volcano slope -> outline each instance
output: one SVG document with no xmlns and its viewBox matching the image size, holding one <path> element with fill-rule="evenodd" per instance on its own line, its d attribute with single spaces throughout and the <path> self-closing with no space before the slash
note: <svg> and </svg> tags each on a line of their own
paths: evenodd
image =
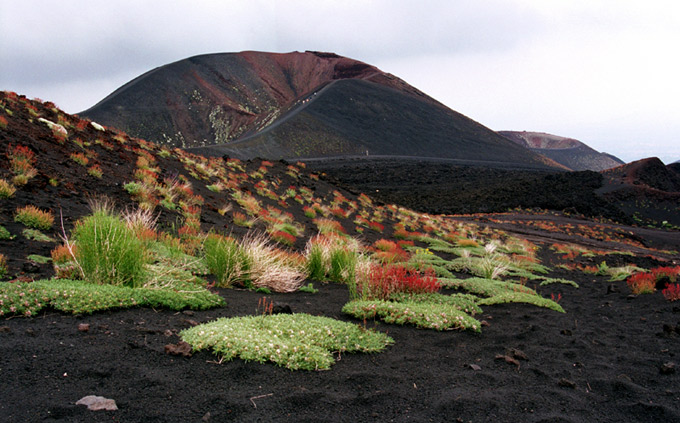
<svg viewBox="0 0 680 423">
<path fill-rule="evenodd" d="M 454 159 L 458 162 L 486 163 L 492 166 L 509 164 L 520 168 L 564 170 L 562 166 L 515 144 L 480 124 L 452 110 L 396 77 L 370 65 L 330 53 L 309 52 L 280 54 L 257 52 L 244 52 L 206 55 L 189 58 L 153 70 L 131 81 L 80 115 L 169 147 L 193 148 L 194 153 L 217 157 L 225 155 L 242 159 L 263 158 L 292 160 L 354 155 L 428 157 Z"/>
<path fill-rule="evenodd" d="M 530 149 L 535 152 L 547 157 L 563 165 L 572 170 L 577 171 L 589 170 L 594 171 L 601 171 L 622 165 L 624 162 L 614 156 L 596 151 L 587 145 L 577 140 L 545 133 L 521 131 L 499 131 L 498 133 L 518 144 Z"/>
<path fill-rule="evenodd" d="M 256 132 L 274 121 L 292 107 L 299 104 L 316 90 L 331 82 L 344 79 L 366 80 L 437 103 L 400 79 L 367 64 L 330 53 L 312 52 L 282 54 L 247 51 L 239 53 L 225 53 L 196 56 L 154 69 L 129 82 L 80 115 L 123 130 L 131 135 L 175 147 L 189 147 L 227 143 L 242 135 Z"/>
<path fill-rule="evenodd" d="M 379 203 L 366 196 L 356 196 L 309 174 L 303 164 L 207 159 L 180 150 L 170 150 L 107 128 L 103 132 L 88 121 L 67 115 L 48 103 L 32 101 L 8 92 L 0 95 L 0 176 L 17 190 L 0 201 L 0 223 L 11 235 L 0 241 L 8 272 L 0 283 L 0 293 L 54 275 L 53 265 L 39 263 L 61 243 L 59 218 L 53 229 L 42 231 L 54 240 L 40 241 L 27 238 L 24 225 L 14 221 L 15 210 L 30 204 L 63 217 L 64 234 L 71 234 L 75 220 L 89 214 L 87 195 L 113 198 L 119 207 L 152 206 L 159 216 L 156 234 L 165 233 L 201 260 L 202 240 L 208 230 L 230 232 L 240 239 L 248 230 L 236 224 L 236 211 L 250 218 L 256 202 L 260 216 L 251 229 L 265 232 L 282 219 L 300 226 L 290 251 L 300 251 L 320 228 L 309 215 L 309 207 L 316 209 L 363 243 L 363 254 L 374 259 L 388 257 L 375 247 L 381 239 L 400 243 L 412 264 L 426 261 L 449 273 L 445 296 L 483 284 L 471 278 L 471 267 L 451 266 L 464 256 L 515 257 L 528 270 L 541 263 L 548 273 L 524 273 L 524 285 L 513 285 L 517 290 L 535 289 L 548 305 L 552 297 L 566 313 L 525 303 L 482 304 L 481 330 L 439 331 L 387 323 L 377 318 L 355 318 L 341 311 L 350 298 L 348 284 L 313 280 L 317 292 L 264 293 L 236 286 L 232 288 L 214 288 L 215 275 L 199 272 L 227 305 L 206 310 L 170 310 L 163 307 L 110 308 L 91 313 L 62 313 L 55 302 L 28 317 L 10 310 L 23 300 L 0 296 L 0 415 L 3 421 L 677 421 L 680 383 L 675 365 L 680 334 L 680 307 L 664 298 L 660 289 L 650 294 L 631 295 L 631 288 L 623 281 L 610 281 L 616 273 L 610 270 L 630 263 L 648 269 L 677 266 L 678 233 L 583 220 L 557 214 L 433 216 Z M 180 330 L 223 317 L 250 316 L 263 313 L 258 305 L 264 297 L 295 312 L 325 316 L 389 334 L 395 342 L 379 354 L 334 354 L 334 365 L 327 371 L 294 371 L 268 363 L 228 361 L 207 351 L 194 352 L 190 357 L 166 353 L 166 345 L 177 345 Z M 86 395 L 99 395 L 116 400 L 118 411 L 90 411 L 74 403 Z M 175 199 L 162 196 L 162 188 L 174 180 L 182 182 Z M 31 168 L 18 166 L 17 155 L 34 156 Z M 129 182 L 146 183 L 148 191 L 132 190 Z M 519 276 L 505 275 L 500 280 L 522 282 Z M 61 125 L 67 133 L 39 118 Z M 479 302 L 495 298 L 478 294 Z M 91 168 L 100 167 L 101 178 Z"/>
</svg>

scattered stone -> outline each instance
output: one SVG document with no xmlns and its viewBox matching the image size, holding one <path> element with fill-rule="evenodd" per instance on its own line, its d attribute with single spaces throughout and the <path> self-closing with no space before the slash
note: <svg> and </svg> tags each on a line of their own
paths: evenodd
<svg viewBox="0 0 680 423">
<path fill-rule="evenodd" d="M 75 405 L 83 405 L 87 406 L 89 410 L 94 411 L 104 410 L 109 411 L 114 411 L 118 410 L 115 400 L 99 396 L 91 395 L 84 397 L 77 401 Z"/>
<path fill-rule="evenodd" d="M 487 320 L 482 320 L 480 323 L 480 324 L 482 327 L 486 327 L 490 326 L 490 325 Z"/>
<path fill-rule="evenodd" d="M 520 360 L 528 360 L 528 356 L 522 351 L 518 349 L 513 348 L 509 350 L 509 355 L 514 358 Z"/>
<path fill-rule="evenodd" d="M 472 370 L 476 371 L 480 371 L 481 369 L 481 367 L 479 365 L 475 364 L 470 364 L 469 366 Z"/>
<path fill-rule="evenodd" d="M 275 304 L 272 309 L 272 314 L 292 314 L 292 310 L 289 304 Z"/>
<path fill-rule="evenodd" d="M 0 326 L 0 333 L 11 333 L 12 331 L 10 327 L 8 326 Z"/>
<path fill-rule="evenodd" d="M 576 383 L 570 380 L 565 378 L 561 378 L 558 383 L 559 386 L 567 388 L 574 389 L 576 388 Z"/>
<path fill-rule="evenodd" d="M 192 350 L 192 346 L 184 341 L 181 341 L 176 344 L 169 344 L 165 345 L 164 350 L 165 348 L 165 353 L 171 355 L 175 355 L 187 357 L 191 357 L 193 352 Z"/>
<path fill-rule="evenodd" d="M 663 364 L 660 368 L 660 373 L 664 375 L 667 375 L 674 374 L 676 370 L 675 367 L 675 363 L 671 362 L 668 362 Z"/>
<path fill-rule="evenodd" d="M 167 337 L 173 336 L 174 334 L 172 330 L 168 329 L 167 328 L 164 332 L 164 335 Z"/>
<path fill-rule="evenodd" d="M 37 273 L 40 271 L 40 267 L 37 263 L 29 261 L 30 262 L 27 262 L 23 263 L 22 268 L 23 272 L 28 273 Z"/>
<path fill-rule="evenodd" d="M 193 327 L 193 326 L 197 326 L 199 323 L 196 321 L 192 319 L 185 319 L 185 322 L 189 325 Z"/>
<path fill-rule="evenodd" d="M 184 310 L 182 313 L 185 315 L 189 316 L 193 316 L 195 313 L 193 311 L 189 310 Z"/>
<path fill-rule="evenodd" d="M 27 328 L 25 332 L 27 335 L 31 336 L 35 336 L 35 331 L 31 328 Z"/>
<path fill-rule="evenodd" d="M 90 324 L 86 323 L 82 323 L 78 325 L 78 331 L 83 332 L 89 332 L 90 328 Z"/>
<path fill-rule="evenodd" d="M 503 360 L 507 363 L 516 365 L 518 369 L 520 368 L 520 364 L 518 360 L 508 355 L 497 354 L 495 357 L 496 360 Z"/>
<path fill-rule="evenodd" d="M 205 422 L 209 421 L 211 417 L 211 413 L 209 412 L 208 412 L 202 417 L 202 421 Z"/>
</svg>

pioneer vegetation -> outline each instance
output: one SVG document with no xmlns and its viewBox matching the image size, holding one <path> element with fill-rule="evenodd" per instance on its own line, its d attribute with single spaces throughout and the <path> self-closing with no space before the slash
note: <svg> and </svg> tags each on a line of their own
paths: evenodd
<svg viewBox="0 0 680 423">
<path fill-rule="evenodd" d="M 299 73 L 290 78 L 291 88 L 274 101 L 253 104 L 250 96 L 229 107 L 240 107 L 243 118 L 221 132 L 227 141 L 246 134 L 240 159 L 237 143 L 183 150 L 177 142 L 152 142 L 113 128 L 120 123 L 65 114 L 54 104 L 8 92 L 0 93 L 0 370 L 4 379 L 0 412 L 8 422 L 44 419 L 144 420 L 154 416 L 163 421 L 212 420 L 350 420 L 507 419 L 550 421 L 678 419 L 679 382 L 674 368 L 680 272 L 677 224 L 678 171 L 651 159 L 600 173 L 570 174 L 562 167 L 443 107 L 397 78 L 368 65 L 331 55 L 306 53 L 293 56 Z M 429 161 L 431 185 L 423 182 L 423 146 L 372 161 L 318 160 L 329 140 L 321 139 L 309 164 L 299 160 L 308 144 L 292 135 L 291 124 L 309 136 L 311 119 L 349 129 L 333 120 L 347 113 L 346 96 L 361 102 L 362 96 L 390 105 L 395 112 L 428 108 L 431 119 L 468 125 L 470 132 L 446 146 L 452 159 L 456 158 L 455 145 L 473 136 L 508 161 L 496 167 L 469 168 L 472 150 L 454 166 Z M 244 60 L 253 69 L 293 66 L 288 58 L 248 53 L 234 56 L 200 57 L 152 72 L 127 85 L 84 115 L 114 117 L 112 103 L 155 87 L 149 83 L 170 71 L 198 72 L 190 64 L 207 62 L 227 73 Z M 423 196 L 439 188 L 459 201 L 476 192 L 496 213 L 450 215 L 451 200 L 437 205 Z M 534 191 L 544 204 L 510 209 L 493 186 L 501 181 L 517 197 L 552 183 L 554 198 Z M 74 402 L 86 394 L 106 395 L 117 400 L 119 411 L 90 414 Z M 264 134 L 259 130 L 315 94 L 307 108 Z M 365 146 L 347 141 L 359 132 L 320 130 L 342 136 L 356 151 L 338 150 L 328 155 L 359 155 Z M 478 171 L 494 178 L 486 185 L 468 185 L 465 174 Z M 150 115 L 120 125 L 125 128 L 144 127 L 156 118 Z M 580 190 L 577 181 L 593 184 L 572 207 L 569 199 Z M 198 89 L 188 103 L 199 105 L 208 94 Z M 183 131 L 195 124 L 175 116 Z M 204 77 L 195 76 L 204 91 L 210 86 Z M 320 74 L 306 77 L 302 69 L 313 69 Z"/>
</svg>

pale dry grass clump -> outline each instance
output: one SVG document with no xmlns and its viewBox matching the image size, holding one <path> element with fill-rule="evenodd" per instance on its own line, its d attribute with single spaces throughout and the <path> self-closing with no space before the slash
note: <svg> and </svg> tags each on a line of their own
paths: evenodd
<svg viewBox="0 0 680 423">
<path fill-rule="evenodd" d="M 291 262 L 289 254 L 271 245 L 268 238 L 265 234 L 249 234 L 241 241 L 241 245 L 246 255 L 249 257 L 251 266 L 250 271 L 251 281 L 254 286 L 258 288 L 266 288 L 276 292 L 293 292 L 300 288 L 306 278 L 306 274 L 301 268 L 297 267 Z"/>
</svg>

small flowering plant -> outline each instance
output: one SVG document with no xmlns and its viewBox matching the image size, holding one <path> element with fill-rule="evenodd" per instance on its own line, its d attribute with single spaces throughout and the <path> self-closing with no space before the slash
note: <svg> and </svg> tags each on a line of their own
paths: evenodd
<svg viewBox="0 0 680 423">
<path fill-rule="evenodd" d="M 228 361 L 235 358 L 262 363 L 270 362 L 292 370 L 327 370 L 335 363 L 332 352 L 378 352 L 393 343 L 392 339 L 383 333 L 367 330 L 357 325 L 332 319 L 327 317 L 304 314 L 272 314 L 264 313 L 260 315 L 230 318 L 223 318 L 182 331 L 179 336 L 196 350 L 212 349 L 223 360 Z"/>
<path fill-rule="evenodd" d="M 481 332 L 481 323 L 455 306 L 448 304 L 437 304 L 429 302 L 396 302 L 379 300 L 373 301 L 356 300 L 348 303 L 343 307 L 342 311 L 359 319 L 368 319 L 379 318 L 385 322 L 402 325 L 409 324 L 421 328 L 439 330 L 439 331 L 452 329 L 471 330 L 475 332 Z"/>
</svg>

